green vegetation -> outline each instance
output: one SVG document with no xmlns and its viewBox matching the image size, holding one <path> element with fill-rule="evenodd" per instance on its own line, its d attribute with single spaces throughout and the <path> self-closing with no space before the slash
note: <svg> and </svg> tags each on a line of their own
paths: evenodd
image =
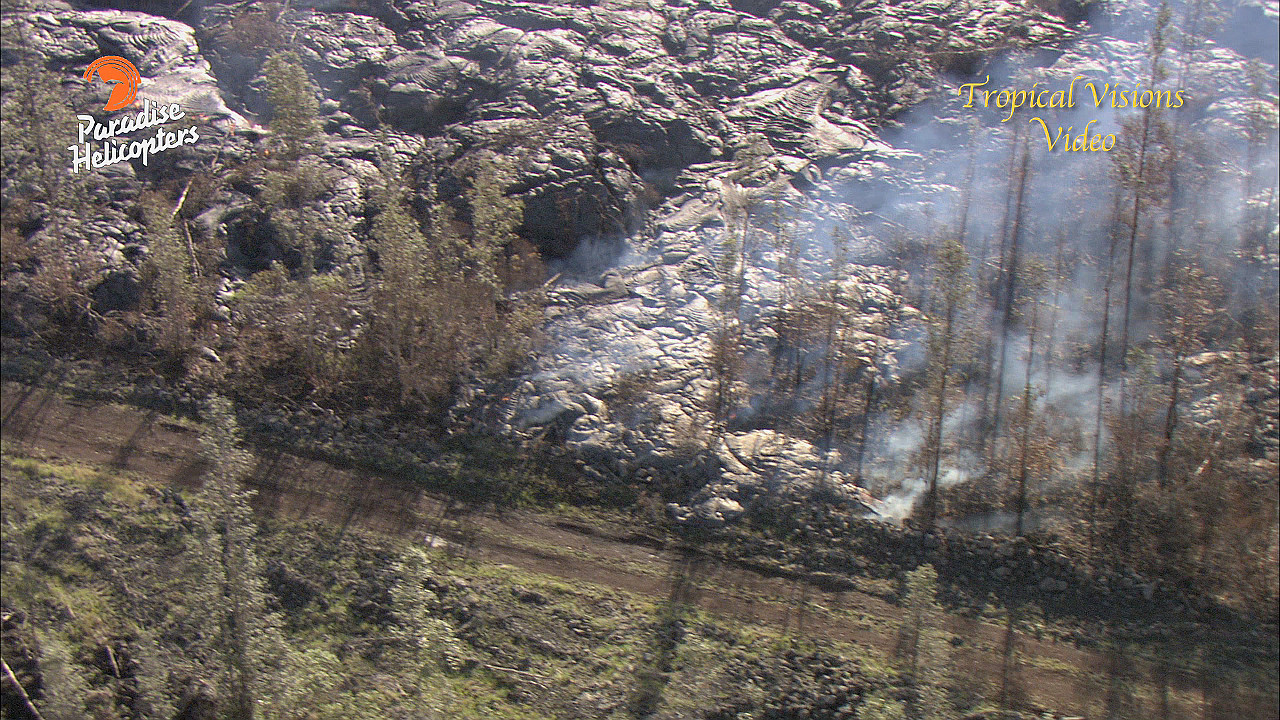
<svg viewBox="0 0 1280 720">
<path fill-rule="evenodd" d="M 86 200 L 92 173 L 72 173 L 66 146 L 77 137 L 77 115 L 65 101 L 66 91 L 57 81 L 57 76 L 40 67 L 32 55 L 16 63 L 6 65 L 3 82 L 3 104 L 0 108 L 5 129 L 0 164 L 0 171 L 9 182 L 5 189 L 6 210 L 12 213 L 11 203 L 22 199 L 23 205 L 18 211 L 31 209 L 32 203 L 48 203 L 53 208 L 71 212 Z M 10 38 L 6 27 L 5 47 L 22 54 L 25 44 L 22 38 Z"/>
<path fill-rule="evenodd" d="M 320 717 L 363 717 L 370 702 L 409 712 L 492 713 L 499 717 L 632 717 L 638 709 L 675 717 L 699 716 L 713 697 L 719 710 L 758 719 L 786 717 L 787 708 L 816 707 L 825 683 L 857 683 L 867 712 L 943 717 L 986 707 L 1034 707 L 1033 675 L 1047 670 L 1082 687 L 1111 687 L 1118 717 L 1142 717 L 1161 692 L 1160 677 L 1212 673 L 1217 687 L 1266 687 L 1271 680 L 1227 647 L 1198 642 L 1182 650 L 1118 633 L 1115 643 L 1143 670 L 1105 672 L 1029 652 L 1030 637 L 1083 638 L 1070 625 L 1027 606 L 1000 608 L 994 599 L 979 621 L 964 607 L 941 610 L 937 574 L 927 565 L 906 574 L 901 587 L 863 577 L 857 593 L 810 597 L 802 581 L 767 592 L 726 588 L 715 566 L 749 554 L 723 546 L 725 537 L 701 537 L 702 551 L 668 567 L 668 591 L 652 599 L 631 596 L 582 580 L 550 579 L 517 567 L 474 564 L 456 555 L 466 550 L 428 551 L 400 540 L 374 538 L 344 524 L 297 523 L 248 511 L 246 492 L 229 483 L 255 464 L 240 443 L 223 402 L 206 407 L 205 452 L 211 471 L 200 490 L 178 493 L 108 469 L 42 461 L 5 452 L 4 537 L 6 613 L 19 611 L 53 670 L 43 682 L 75 697 L 115 697 L 117 712 L 135 685 L 160 716 L 194 697 L 253 705 L 260 717 L 287 717 L 302 697 Z M 715 616 L 700 608 L 703 592 L 752 608 L 751 612 L 799 618 L 798 624 L 835 623 L 898 642 L 887 657 L 869 646 L 804 642 L 786 620 L 775 626 L 742 623 L 740 611 Z M 587 568 L 599 561 L 589 553 L 514 537 L 510 546 Z M 1217 695 L 1210 701 L 1168 690 L 1177 707 L 1237 707 Z M 808 562 L 812 549 L 801 539 L 776 548 L 769 556 Z M 428 531 L 466 539 L 472 531 L 446 521 L 443 528 L 426 523 Z M 637 577 L 662 578 L 642 561 L 637 565 L 609 563 Z M 81 695 L 80 686 L 107 687 L 103 695 Z M 581 524 L 591 526 L 602 520 L 578 509 Z M 236 608 L 223 617 L 193 608 Z M 110 671 L 109 652 L 128 670 Z M 18 671 L 34 683 L 37 666 Z M 258 484 L 270 464 L 252 470 Z M 617 516 L 616 527 L 630 527 L 635 521 Z M 972 676 L 975 661 L 987 675 Z M 581 705 L 584 696 L 606 704 Z"/>
<path fill-rule="evenodd" d="M 924 565 L 905 575 L 903 604 L 906 612 L 899 629 L 896 651 L 902 670 L 917 681 L 917 692 L 911 702 L 912 716 L 924 720 L 944 720 L 957 714 L 947 693 L 952 667 L 946 633 L 942 630 L 944 614 L 937 598 L 937 573 L 931 565 Z"/>
<path fill-rule="evenodd" d="M 578 582 L 569 583 L 511 567 L 474 564 L 444 553 L 322 524 L 289 522 L 249 514 L 246 492 L 227 484 L 248 467 L 225 415 L 215 401 L 205 447 L 219 460 L 199 491 L 178 493 L 119 473 L 16 456 L 7 449 L 3 458 L 4 587 L 7 640 L 31 648 L 31 656 L 5 655 L 42 713 L 49 718 L 168 718 L 194 703 L 216 707 L 219 718 L 630 718 L 630 703 L 644 683 L 643 667 L 655 668 L 663 680 L 649 700 L 660 716 L 719 712 L 758 717 L 838 678 L 854 687 L 901 688 L 879 661 L 863 662 L 867 648 L 793 641 L 764 628 L 741 626 L 687 605 L 673 606 Z M 790 685 L 796 671 L 806 678 L 804 687 Z"/>
<path fill-rule="evenodd" d="M 20 38 L 5 36 L 0 231 L 5 352 L 39 366 L 21 379 L 62 384 L 66 368 L 124 376 L 129 387 L 86 391 L 182 408 L 205 418 L 207 477 L 199 490 L 149 485 L 135 475 L 5 454 L 4 518 L 6 657 L 46 718 L 169 718 L 205 707 L 220 718 L 501 717 L 688 717 L 772 720 L 825 713 L 832 718 L 947 718 L 1033 711 L 1030 676 L 1067 667 L 1105 717 L 1175 716 L 1181 706 L 1238 718 L 1256 694 L 1274 698 L 1275 617 L 1280 607 L 1276 270 L 1275 81 L 1255 62 L 1236 97 L 1211 111 L 1121 113 L 1118 149 L 1104 162 L 1056 163 L 1004 124 L 948 137 L 953 117 L 935 126 L 941 148 L 914 148 L 836 169 L 853 155 L 774 163 L 792 150 L 759 133 L 740 138 L 733 161 L 700 162 L 686 175 L 664 152 L 692 157 L 736 134 L 737 110 L 715 122 L 720 139 L 668 121 L 664 150 L 595 139 L 632 126 L 563 111 L 537 121 L 482 120 L 502 130 L 457 125 L 433 139 L 384 129 L 386 84 L 318 88 L 291 43 L 302 12 L 265 2 L 227 10 L 202 53 L 237 70 L 217 79 L 268 119 L 270 134 L 249 127 L 152 162 L 99 174 L 66 172 L 77 103 Z M 688 384 L 689 366 L 624 373 L 593 410 L 634 451 L 660 433 L 677 439 L 633 456 L 579 455 L 559 427 L 519 441 L 485 436 L 539 347 L 546 273 L 521 227 L 549 184 L 585 182 L 576 159 L 539 151 L 574 144 L 597 162 L 608 145 L 695 209 L 717 193 L 725 228 L 711 259 L 663 253 L 663 285 L 712 302 L 704 418 L 646 417 L 649 394 Z M 672 590 L 658 601 L 468 561 L 358 532 L 255 515 L 244 483 L 255 472 L 231 402 L 263 432 L 256 440 L 411 481 L 471 510 L 559 506 L 560 516 L 618 508 L 627 526 L 690 544 L 682 566 L 620 560 L 614 569 Z M 671 528 L 666 505 L 723 476 L 713 450 L 726 434 L 769 428 L 810 442 L 824 462 L 807 497 L 752 492 L 738 477 L 746 519 L 726 529 Z M 701 609 L 696 596 L 719 582 L 695 571 L 710 558 L 792 584 L 750 596 L 769 612 L 858 620 L 845 626 L 898 641 L 891 653 L 743 627 Z M 1199 0 L 1158 9 L 1140 71 L 1147 85 L 1192 83 L 1199 28 L 1221 21 Z M 827 117 L 924 91 L 894 69 L 922 49 L 894 43 L 840 82 L 828 67 L 805 82 L 868 85 L 817 101 Z M 840 494 L 836 478 L 862 487 L 921 479 L 903 528 L 864 523 L 856 489 Z M 1032 638 L 1070 639 L 1106 660 L 1097 669 L 1028 651 Z M 509 548 L 564 561 L 593 559 L 592 551 L 519 538 Z M 863 204 L 858 174 L 888 169 L 888 201 Z M 598 161 L 595 172 L 622 205 L 636 176 Z M 590 192 L 552 197 L 560 220 L 598 211 Z M 826 217 L 786 217 L 809 182 Z M 959 139 L 976 149 L 962 182 L 945 158 Z M 486 92 L 503 92 L 509 53 L 479 76 Z M 450 124 L 471 68 L 432 113 Z M 981 680 L 962 679 L 965 661 L 997 653 Z M 943 529 L 991 520 L 1006 538 Z M 1061 202 L 1042 202 L 1048 182 L 1076 189 Z M 945 30 L 922 52 L 947 55 Z M 941 59 L 968 75 L 978 58 Z M 432 79 L 441 66 L 397 67 Z M 841 607 L 844 591 L 876 607 Z"/>
<path fill-rule="evenodd" d="M 5 69 L 3 261 L 6 329 L 66 355 L 105 354 L 129 365 L 146 356 L 176 385 L 190 384 L 270 407 L 315 403 L 344 411 L 353 407 L 434 421 L 465 378 L 502 376 L 524 363 L 536 344 L 542 270 L 535 250 L 515 234 L 523 214 L 523 201 L 510 193 L 515 161 L 501 152 L 478 151 L 457 162 L 453 172 L 465 184 L 462 214 L 432 185 L 417 188 L 391 152 L 379 157 L 382 179 L 366 189 L 368 225 L 355 230 L 369 252 L 337 273 L 330 260 L 335 245 L 352 241 L 331 225 L 321 207 L 336 191 L 334 170 L 314 155 L 320 129 L 316 90 L 297 53 L 280 50 L 279 5 L 240 13 L 221 29 L 227 42 L 260 59 L 272 135 L 255 154 L 146 182 L 129 219 L 143 228 L 147 252 L 116 272 L 124 293 L 99 309 L 106 264 L 93 243 L 66 243 L 57 231 L 61 216 L 72 217 L 91 192 L 96 174 L 70 175 L 54 151 L 75 135 L 75 121 L 49 75 L 28 64 Z M 196 218 L 233 187 L 255 197 L 243 224 L 241 246 L 228 243 Z M 250 256 L 253 274 L 222 309 L 214 300 L 216 269 L 237 247 Z"/>
<path fill-rule="evenodd" d="M 157 345 L 181 363 L 193 349 L 194 336 L 193 327 L 202 297 L 193 264 L 193 258 L 174 224 L 176 214 L 171 207 L 165 207 L 160 196 L 152 194 L 142 201 L 143 218 L 149 241 L 148 266 L 144 283 L 158 326 Z"/>
<path fill-rule="evenodd" d="M 282 4 L 274 2 L 262 2 L 246 6 L 227 21 L 213 29 L 212 33 L 228 46 L 236 51 L 260 60 L 269 54 L 277 51 L 286 44 L 285 29 L 277 20 L 285 8 Z"/>
<path fill-rule="evenodd" d="M 31 56 L 26 56 L 26 38 L 10 36 L 6 25 L 4 43 L 6 54 L 13 52 L 21 61 L 5 65 L 0 120 L 5 131 L 0 134 L 0 174 L 4 178 L 0 217 L 0 271 L 3 275 L 4 323 L 7 333 L 17 330 L 31 332 L 53 345 L 61 345 L 93 327 L 95 322 L 89 284 L 103 266 L 103 261 L 83 246 L 65 244 L 60 231 L 74 224 L 102 183 L 92 172 L 71 173 L 66 145 L 78 135 L 76 115 L 65 102 L 66 90 Z M 42 227 L 46 232 L 36 235 L 32 231 Z"/>
<path fill-rule="evenodd" d="M 272 109 L 270 128 L 275 134 L 286 157 L 296 158 L 306 151 L 309 142 L 319 130 L 318 118 L 319 112 L 315 91 L 296 53 L 288 50 L 271 55 L 263 64 L 262 73 L 265 79 L 268 99 Z"/>
<path fill-rule="evenodd" d="M 470 236 L 459 232 L 446 203 L 438 201 L 424 224 L 411 213 L 399 184 L 399 173 L 391 157 L 383 157 L 384 184 L 379 192 L 369 234 L 371 248 L 376 255 L 370 301 L 377 309 L 352 353 L 362 361 L 362 385 L 367 394 L 407 405 L 434 407 L 451 397 L 460 380 L 474 374 L 502 375 L 527 355 L 540 309 L 536 295 L 514 293 L 518 266 L 531 260 L 513 249 L 514 231 L 523 206 L 504 193 L 512 171 L 497 155 L 490 155 L 467 166 L 472 175 Z"/>
</svg>

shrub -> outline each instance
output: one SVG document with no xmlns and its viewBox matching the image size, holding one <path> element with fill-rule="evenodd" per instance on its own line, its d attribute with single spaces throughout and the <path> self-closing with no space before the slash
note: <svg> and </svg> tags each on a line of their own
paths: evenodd
<svg viewBox="0 0 1280 720">
<path fill-rule="evenodd" d="M 143 196 L 140 203 L 148 238 L 148 266 L 144 284 L 157 319 L 157 339 L 159 346 L 180 361 L 191 351 L 194 341 L 193 326 L 196 318 L 199 299 L 199 290 L 194 277 L 189 248 L 174 225 L 171 210 L 165 207 L 160 195 L 148 194 Z"/>
<path fill-rule="evenodd" d="M 345 280 L 333 275 L 314 275 L 292 280 L 284 269 L 277 265 L 255 275 L 245 290 L 238 294 L 235 305 L 238 329 L 238 345 L 228 356 L 233 367 L 238 390 L 248 396 L 260 397 L 264 394 L 296 401 L 305 398 L 320 400 L 339 396 L 350 379 L 352 366 L 344 348 L 349 347 L 354 323 L 350 308 L 355 299 Z"/>
<path fill-rule="evenodd" d="M 291 51 L 274 53 L 264 64 L 263 69 L 272 115 L 270 126 L 287 157 L 296 158 L 306 150 L 310 140 L 319 130 L 318 119 L 319 111 L 315 90 L 297 54 Z"/>
<path fill-rule="evenodd" d="M 276 21 L 282 9 L 278 3 L 264 3 L 259 7 L 241 13 L 219 28 L 216 33 L 218 40 L 236 52 L 247 55 L 261 57 L 282 47 L 286 44 L 284 28 Z"/>
<path fill-rule="evenodd" d="M 446 204 L 430 191 L 432 216 L 426 230 L 410 212 L 399 191 L 397 177 L 387 170 L 386 189 L 371 223 L 370 238 L 376 262 L 370 317 L 361 342 L 362 364 L 373 371 L 378 387 L 371 389 L 397 402 L 432 407 L 445 403 L 461 379 L 469 373 L 501 374 L 523 359 L 532 348 L 535 327 L 542 314 L 537 292 L 520 294 L 511 290 L 541 271 L 528 247 L 521 247 L 514 232 L 524 209 L 520 200 L 505 195 L 512 169 L 493 153 L 468 162 L 463 169 L 471 176 L 471 236 L 460 230 Z"/>
</svg>

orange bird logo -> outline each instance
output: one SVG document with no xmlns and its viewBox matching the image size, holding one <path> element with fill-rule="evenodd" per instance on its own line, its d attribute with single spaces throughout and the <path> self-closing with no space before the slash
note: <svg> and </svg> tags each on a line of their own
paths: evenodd
<svg viewBox="0 0 1280 720">
<path fill-rule="evenodd" d="M 116 111 L 129 106 L 134 102 L 140 81 L 140 76 L 135 66 L 125 58 L 118 56 L 103 56 L 91 63 L 84 73 L 85 81 L 92 81 L 94 74 L 98 74 L 102 81 L 115 84 L 107 103 L 103 108 L 107 111 Z"/>
</svg>

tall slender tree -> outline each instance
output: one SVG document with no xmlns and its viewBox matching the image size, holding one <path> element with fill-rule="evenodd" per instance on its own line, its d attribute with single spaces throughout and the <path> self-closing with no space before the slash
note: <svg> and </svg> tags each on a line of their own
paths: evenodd
<svg viewBox="0 0 1280 720">
<path fill-rule="evenodd" d="M 252 720 L 258 716 L 260 704 L 270 695 L 275 669 L 279 667 L 284 650 L 277 617 L 268 609 L 265 588 L 256 549 L 256 527 L 250 502 L 252 494 L 244 485 L 253 469 L 253 457 L 242 445 L 243 440 L 229 400 L 213 395 L 204 410 L 206 428 L 201 437 L 201 451 L 209 468 L 199 495 L 192 501 L 192 517 L 198 528 L 188 552 L 187 571 L 200 577 L 204 599 L 200 611 L 209 613 L 212 626 L 211 666 L 206 668 L 207 678 L 217 678 L 219 695 L 225 698 L 228 717 L 238 720 Z"/>
<path fill-rule="evenodd" d="M 1003 333 L 996 333 L 1004 310 L 1005 290 L 1009 283 L 1009 249 L 1011 237 L 1010 228 L 1015 225 L 1021 209 L 1020 187 L 1025 187 L 1025 173 L 1019 169 L 1018 152 L 1021 146 L 1026 161 L 1026 144 L 1022 141 L 1020 129 L 1016 127 L 1009 144 L 1008 181 L 1003 200 L 1003 210 L 995 266 L 990 274 L 980 271 L 978 280 L 988 297 L 990 313 L 986 343 L 987 371 L 984 377 L 982 404 L 978 429 L 978 446 L 984 450 L 992 439 L 999 411 L 1002 377 L 997 377 L 1003 368 Z M 985 235 L 980 259 L 986 263 L 987 243 Z"/>
<path fill-rule="evenodd" d="M 1159 160 L 1157 144 L 1164 132 L 1159 106 L 1154 104 L 1143 110 L 1135 120 L 1123 124 L 1123 134 L 1136 142 L 1131 152 L 1122 152 L 1111 156 L 1116 161 L 1122 185 L 1132 194 L 1132 206 L 1128 221 L 1128 238 L 1124 282 L 1119 353 L 1122 411 L 1127 407 L 1124 389 L 1129 367 L 1130 326 L 1133 318 L 1134 272 L 1138 254 L 1138 243 L 1154 181 Z M 1161 59 L 1167 46 L 1166 35 L 1172 16 L 1167 2 L 1160 5 L 1147 54 L 1148 62 L 1147 87 L 1154 87 L 1167 76 Z"/>
<path fill-rule="evenodd" d="M 1103 263 L 1102 314 L 1099 336 L 1097 362 L 1098 366 L 1095 399 L 1093 431 L 1093 450 L 1091 480 L 1088 492 L 1090 509 L 1096 511 L 1101 500 L 1103 459 L 1102 455 L 1106 392 L 1108 379 L 1108 343 L 1110 338 L 1111 324 L 1112 292 L 1115 268 L 1115 257 L 1118 239 L 1118 223 L 1113 221 L 1107 229 L 1109 243 Z M 1120 193 L 1115 193 L 1112 216 L 1113 220 L 1120 216 L 1123 199 Z M 1097 512 L 1092 512 L 1088 525 L 1092 545 L 1097 545 L 1095 532 Z"/>
<path fill-rule="evenodd" d="M 710 354 L 710 367 L 715 385 L 712 393 L 711 408 L 718 430 L 722 430 L 734 401 L 734 392 L 742 362 L 742 303 L 746 290 L 747 257 L 746 246 L 750 216 L 747 197 L 741 187 L 730 181 L 722 190 L 725 219 L 725 227 L 717 263 L 717 276 L 721 286 L 715 334 L 712 339 Z"/>
<path fill-rule="evenodd" d="M 1008 359 L 1009 339 L 1017 312 L 1014 301 L 1017 295 L 1022 251 L 1022 237 L 1024 229 L 1026 189 L 1030 171 L 1030 150 L 1025 141 L 1022 146 L 1022 158 L 1015 175 L 1017 188 L 1012 210 L 1012 218 L 1008 231 L 1008 250 L 1002 265 L 1002 282 L 999 307 L 1002 318 L 1000 322 L 998 363 L 992 390 L 991 414 L 988 429 L 989 436 L 1000 432 L 1003 403 L 1003 388 Z"/>
<path fill-rule="evenodd" d="M 895 652 L 900 668 L 914 679 L 916 692 L 910 701 L 911 717 L 923 720 L 945 720 L 955 716 L 956 710 L 948 692 L 952 679 L 952 660 L 946 631 L 942 629 L 944 612 L 937 598 L 938 576 L 934 566 L 926 564 L 906 573 L 903 583 L 903 604 L 905 613 L 898 630 Z"/>
<path fill-rule="evenodd" d="M 929 327 L 929 338 L 931 377 L 929 427 L 926 449 L 929 464 L 925 503 L 925 522 L 928 527 L 935 526 L 938 515 L 938 488 L 943 451 L 943 433 L 949 402 L 949 392 L 953 386 L 951 380 L 959 363 L 957 348 L 960 342 L 961 313 L 973 287 L 968 274 L 970 262 L 960 237 L 952 237 L 944 240 L 938 249 L 935 264 L 935 296 L 938 307 Z"/>
<path fill-rule="evenodd" d="M 1027 335 L 1027 347 L 1021 407 L 1017 420 L 1019 427 L 1018 452 L 1019 456 L 1016 475 L 1015 523 L 1014 535 L 1019 536 L 1023 535 L 1028 507 L 1028 486 L 1032 469 L 1033 446 L 1031 432 L 1036 422 L 1034 414 L 1034 399 L 1038 391 L 1033 382 L 1033 374 L 1040 319 L 1040 296 L 1045 281 L 1046 269 L 1037 257 L 1027 263 L 1023 282 L 1025 299 L 1022 303 L 1024 307 L 1025 326 Z"/>
</svg>

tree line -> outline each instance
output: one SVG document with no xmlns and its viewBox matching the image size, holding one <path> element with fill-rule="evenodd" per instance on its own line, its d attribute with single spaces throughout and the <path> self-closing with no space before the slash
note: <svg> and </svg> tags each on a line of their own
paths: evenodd
<svg viewBox="0 0 1280 720">
<path fill-rule="evenodd" d="M 322 208 L 335 189 L 334 171 L 319 159 L 317 93 L 298 57 L 289 50 L 259 53 L 272 133 L 257 151 L 235 161 L 214 160 L 188 172 L 159 168 L 128 206 L 129 218 L 143 229 L 145 254 L 133 257 L 133 291 L 105 303 L 103 277 L 129 269 L 109 267 L 97 248 L 64 240 L 102 205 L 118 205 L 101 178 L 59 172 L 65 163 L 47 155 L 74 134 L 75 118 L 50 75 L 28 60 L 6 68 L 4 162 L 3 262 L 6 333 L 29 337 L 61 354 L 102 353 L 163 370 L 170 380 L 209 382 L 241 398 L 290 405 L 315 402 L 331 407 L 372 406 L 391 411 L 437 415 L 465 379 L 502 373 L 524 361 L 534 344 L 542 272 L 535 249 L 517 236 L 524 204 L 509 192 L 520 153 L 538 145 L 535 126 L 512 130 L 514 152 L 481 148 L 444 169 L 455 179 L 448 194 L 440 188 L 440 168 L 422 184 L 413 163 L 386 150 L 378 156 L 379 176 L 362 188 L 365 223 L 355 229 L 363 251 L 339 273 L 329 260 L 334 244 L 344 241 L 327 222 Z M 232 189 L 252 197 L 246 241 L 283 248 L 231 292 L 224 283 L 225 241 L 196 218 Z"/>
</svg>

